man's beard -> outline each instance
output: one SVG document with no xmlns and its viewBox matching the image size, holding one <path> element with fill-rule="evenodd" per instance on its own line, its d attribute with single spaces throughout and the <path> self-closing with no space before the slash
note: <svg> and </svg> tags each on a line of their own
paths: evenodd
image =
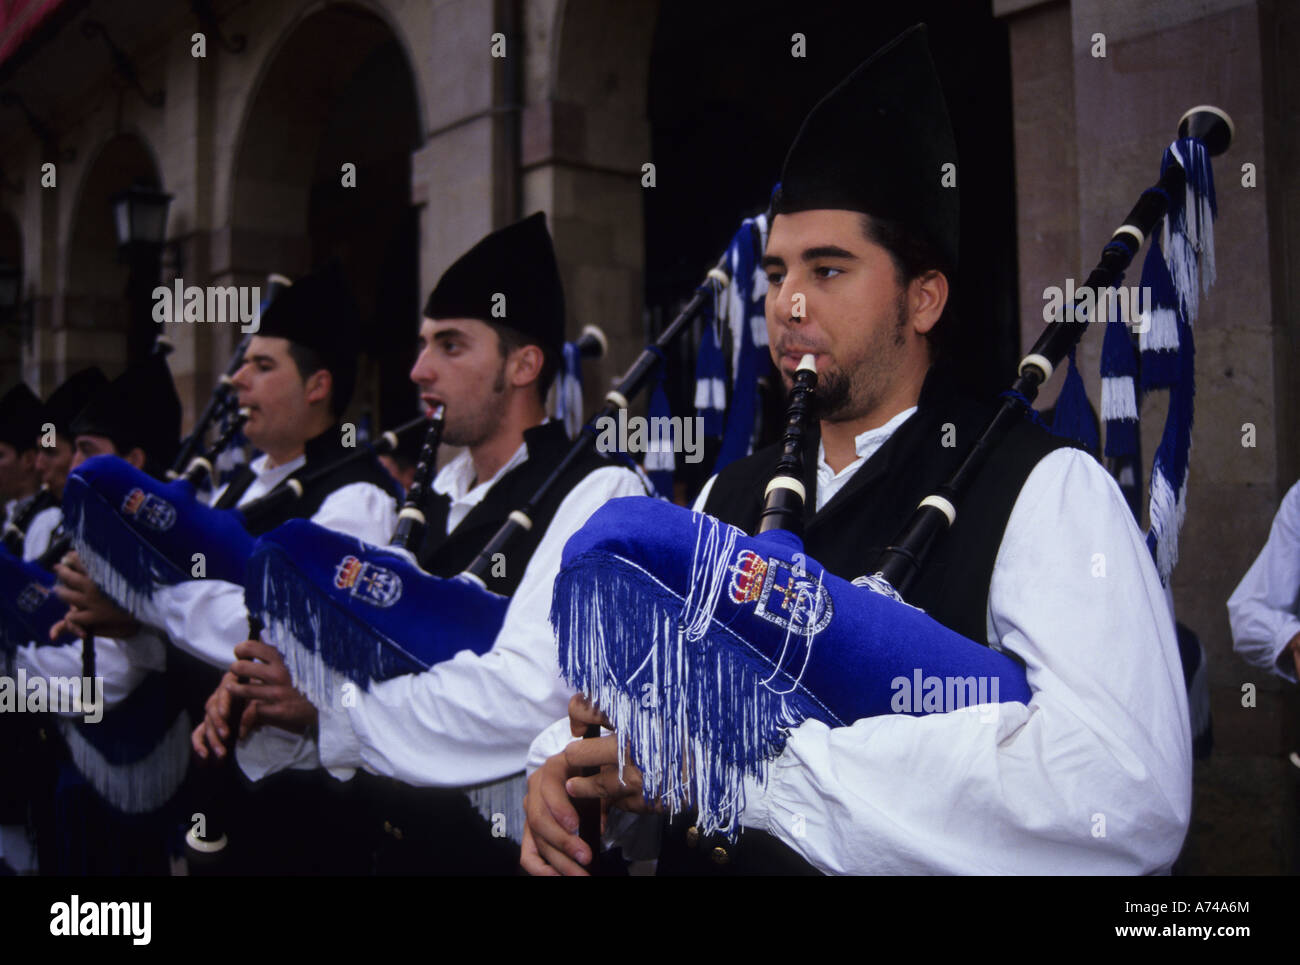
<svg viewBox="0 0 1300 965">
<path fill-rule="evenodd" d="M 491 395 L 472 411 L 458 414 L 454 421 L 449 419 L 444 430 L 442 440 L 446 445 L 471 448 L 485 442 L 496 430 L 504 415 L 505 372 L 506 360 L 503 359 L 493 382 Z"/>
<path fill-rule="evenodd" d="M 839 369 L 820 373 L 815 394 L 817 418 L 829 422 L 850 421 L 877 407 L 889 374 L 887 370 L 897 363 L 898 352 L 906 343 L 904 332 L 907 324 L 905 291 L 895 303 L 895 324 L 876 340 L 867 356 L 853 370 L 851 375 Z"/>
</svg>

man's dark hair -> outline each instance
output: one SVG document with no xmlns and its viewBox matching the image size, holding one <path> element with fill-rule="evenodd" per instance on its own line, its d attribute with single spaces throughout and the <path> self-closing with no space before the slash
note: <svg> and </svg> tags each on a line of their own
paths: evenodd
<svg viewBox="0 0 1300 965">
<path fill-rule="evenodd" d="M 862 228 L 866 239 L 885 249 L 893 263 L 898 284 L 904 288 L 913 280 L 935 269 L 946 276 L 949 286 L 948 298 L 939 319 L 926 337 L 929 343 L 931 361 L 936 362 L 945 357 L 952 347 L 957 323 L 955 317 L 955 266 L 950 265 L 938 248 L 917 231 L 902 223 L 862 214 Z"/>
<path fill-rule="evenodd" d="M 332 390 L 330 402 L 331 413 L 334 419 L 338 420 L 346 409 L 353 392 L 356 372 L 344 372 L 330 367 L 320 353 L 314 349 L 293 341 L 288 341 L 287 350 L 296 367 L 301 380 L 305 381 L 309 376 L 322 369 L 329 371 L 332 377 Z"/>
<path fill-rule="evenodd" d="M 543 352 L 543 362 L 536 384 L 540 401 L 545 404 L 547 394 L 559 368 L 559 360 L 555 353 L 534 339 L 516 329 L 495 323 L 489 323 L 497 334 L 500 355 L 503 360 L 513 351 L 526 345 L 535 345 Z"/>
</svg>

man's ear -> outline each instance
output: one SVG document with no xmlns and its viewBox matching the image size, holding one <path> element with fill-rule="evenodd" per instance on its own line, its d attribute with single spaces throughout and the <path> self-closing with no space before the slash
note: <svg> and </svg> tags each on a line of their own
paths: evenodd
<svg viewBox="0 0 1300 965">
<path fill-rule="evenodd" d="M 511 354 L 510 373 L 510 384 L 519 387 L 525 386 L 537 380 L 540 376 L 544 363 L 544 353 L 538 345 L 528 344 L 515 349 Z"/>
<path fill-rule="evenodd" d="M 913 329 L 919 334 L 924 335 L 930 332 L 941 316 L 949 296 L 948 278 L 939 270 L 930 270 L 913 279 L 908 287 L 909 316 Z"/>
<path fill-rule="evenodd" d="M 19 458 L 21 467 L 24 472 L 35 472 L 36 450 L 29 449 L 22 452 Z"/>
<path fill-rule="evenodd" d="M 143 470 L 146 459 L 146 453 L 138 446 L 133 448 L 126 454 L 125 458 L 127 462 L 137 469 Z"/>
<path fill-rule="evenodd" d="M 332 392 L 332 375 L 328 369 L 320 369 L 311 375 L 304 381 L 305 399 L 309 405 L 328 400 Z"/>
</svg>

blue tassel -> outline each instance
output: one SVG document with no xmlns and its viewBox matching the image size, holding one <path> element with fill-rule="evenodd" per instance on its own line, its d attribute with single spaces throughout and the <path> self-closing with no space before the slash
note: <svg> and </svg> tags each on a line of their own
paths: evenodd
<svg viewBox="0 0 1300 965">
<path fill-rule="evenodd" d="M 726 394 L 726 368 L 716 322 L 707 306 L 702 321 L 701 339 L 696 361 L 696 384 L 695 409 L 706 437 L 718 438 L 722 436 L 727 405 Z"/>
<path fill-rule="evenodd" d="M 714 473 L 751 453 L 757 428 L 758 404 L 757 379 L 768 369 L 770 362 L 766 342 L 764 303 L 767 287 L 766 279 L 758 269 L 767 228 L 766 217 L 745 220 L 727 251 L 732 280 L 727 292 L 727 317 L 735 349 L 732 401 Z"/>
<path fill-rule="evenodd" d="M 1121 319 L 1111 319 L 1106 326 L 1101 359 L 1102 401 L 1100 417 L 1105 426 L 1105 456 L 1122 459 L 1138 451 L 1139 400 L 1137 385 L 1137 355 L 1132 345 L 1128 328 Z"/>
<path fill-rule="evenodd" d="M 1140 335 L 1141 349 L 1141 386 L 1144 394 L 1155 389 L 1171 387 L 1177 380 L 1180 372 L 1179 352 L 1181 341 L 1181 320 L 1184 316 L 1181 306 L 1181 298 L 1175 286 L 1158 243 L 1153 240 L 1144 263 L 1141 286 L 1150 290 L 1151 308 Z"/>
<path fill-rule="evenodd" d="M 1082 378 L 1077 369 L 1075 351 L 1071 350 L 1066 378 L 1055 406 L 1051 429 L 1055 436 L 1076 440 L 1094 454 L 1099 452 L 1100 446 L 1098 431 Z"/>
<path fill-rule="evenodd" d="M 584 424 L 583 405 L 583 387 L 581 359 L 576 343 L 566 341 L 563 346 L 563 360 L 557 387 L 556 400 L 556 418 L 562 422 L 570 439 L 575 439 Z"/>
<path fill-rule="evenodd" d="M 671 409 L 665 389 L 664 366 L 661 362 L 659 369 L 659 376 L 649 403 L 649 428 L 645 461 L 645 470 L 657 493 L 672 500 L 674 489 L 675 456 L 674 451 L 678 443 L 671 427 Z M 660 434 L 655 427 L 669 427 Z"/>
</svg>

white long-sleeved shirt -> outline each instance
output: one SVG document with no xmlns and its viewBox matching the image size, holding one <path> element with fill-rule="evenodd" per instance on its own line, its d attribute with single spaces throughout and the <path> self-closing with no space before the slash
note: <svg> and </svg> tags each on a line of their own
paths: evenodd
<svg viewBox="0 0 1300 965">
<path fill-rule="evenodd" d="M 224 671 L 234 661 L 234 647 L 249 637 L 243 586 L 215 579 L 202 579 L 156 589 L 152 601 L 142 608 L 141 621 L 162 628 L 175 645 L 205 662 Z M 324 499 L 311 521 L 321 526 L 382 546 L 391 537 L 396 521 L 396 504 L 391 494 L 370 483 L 359 482 L 340 487 Z M 278 727 L 264 725 L 239 744 L 235 753 L 239 764 L 250 779 L 257 780 L 285 767 L 308 768 L 316 766 L 314 740 Z M 236 503 L 241 506 L 267 493 L 304 464 L 304 456 L 268 470 L 265 455 L 249 464 L 256 477 Z M 215 502 L 224 490 L 214 493 Z"/>
<path fill-rule="evenodd" d="M 1275 517 L 1265 545 L 1227 602 L 1234 648 L 1247 662 L 1296 682 L 1294 659 L 1286 649 L 1288 643 L 1300 630 L 1300 483 L 1295 483 L 1286 494 Z"/>
<path fill-rule="evenodd" d="M 338 776 L 358 767 L 417 786 L 463 787 L 497 781 L 522 772 L 530 742 L 543 727 L 566 710 L 570 692 L 560 675 L 556 647 L 549 617 L 553 585 L 564 544 L 595 510 L 613 497 L 645 494 L 644 482 L 631 469 L 604 466 L 591 472 L 565 496 L 527 565 L 491 650 L 479 656 L 467 650 L 423 673 L 399 677 L 376 684 L 356 697 L 355 706 L 320 708 L 320 762 Z M 528 456 L 523 445 L 492 479 L 472 486 L 474 473 L 468 453 L 462 453 L 438 474 L 433 488 L 451 498 L 448 532 L 485 497 L 497 480 Z"/>
<path fill-rule="evenodd" d="M 1011 513 L 995 563 L 987 606 L 987 642 L 1022 657 L 1034 695 L 1028 705 L 1001 704 L 996 715 L 960 712 L 914 717 L 887 714 L 835 729 L 811 720 L 793 730 L 763 789 L 749 781 L 741 825 L 766 830 L 827 873 L 874 874 L 963 873 L 1137 873 L 1166 871 L 1180 850 L 1191 812 L 1191 755 L 1186 698 L 1172 618 L 1147 549 L 1117 486 L 1094 458 L 1065 448 L 1049 454 L 1030 473 Z M 858 436 L 858 462 L 836 475 L 819 457 L 818 510 L 910 413 L 903 413 L 887 426 Z M 570 740 L 567 721 L 557 721 L 535 744 L 528 763 L 534 767 Z"/>
</svg>

